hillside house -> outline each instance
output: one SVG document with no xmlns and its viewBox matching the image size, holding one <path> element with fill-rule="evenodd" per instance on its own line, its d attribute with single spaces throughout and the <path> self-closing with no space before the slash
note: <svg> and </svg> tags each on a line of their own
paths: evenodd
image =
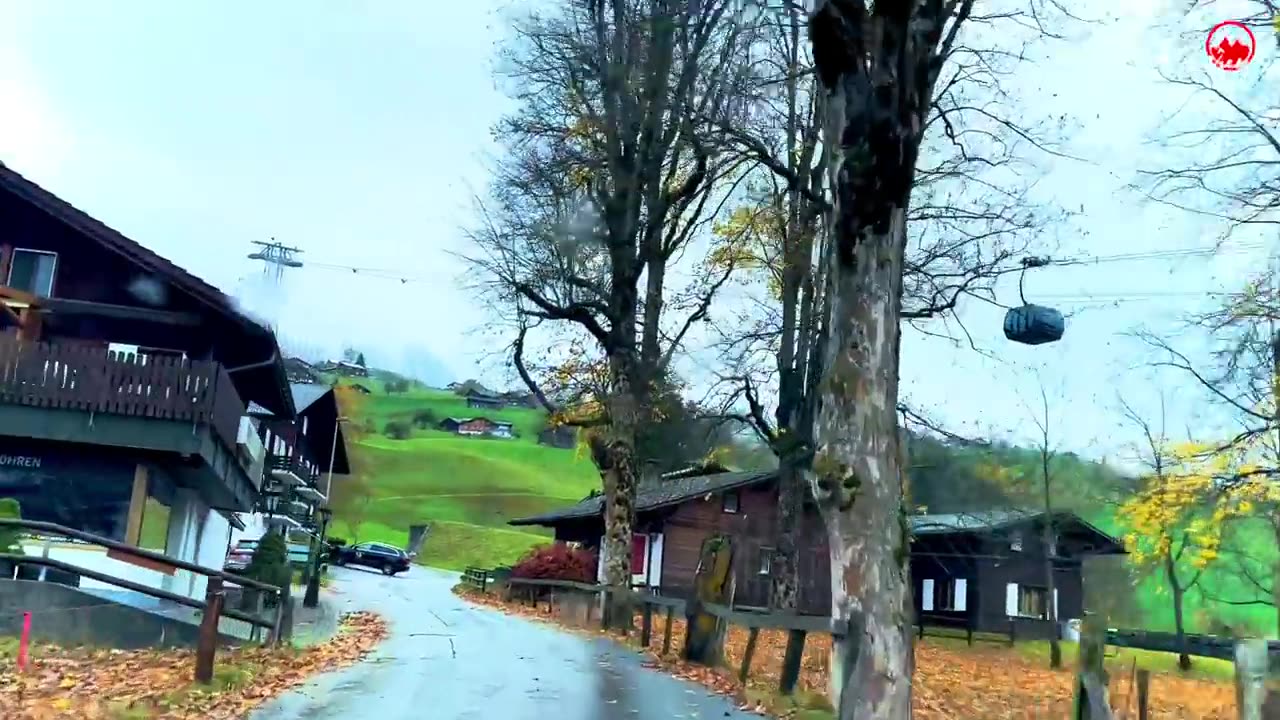
<svg viewBox="0 0 1280 720">
<path fill-rule="evenodd" d="M 318 372 L 335 374 L 346 377 L 368 377 L 369 375 L 367 368 L 356 363 L 343 360 L 345 361 L 325 361 L 316 365 L 315 368 Z"/>
<path fill-rule="evenodd" d="M 500 394 L 499 397 L 508 407 L 519 407 L 523 408 L 536 409 L 541 407 L 534 394 L 526 391 L 508 391 Z"/>
<path fill-rule="evenodd" d="M 573 426 L 559 426 L 555 427 L 546 427 L 538 433 L 537 440 L 538 444 L 563 449 L 574 449 L 577 445 L 577 428 Z"/>
<path fill-rule="evenodd" d="M 282 417 L 255 404 L 250 405 L 248 412 L 255 419 L 259 438 L 266 449 L 267 480 L 263 493 L 279 496 L 276 512 L 266 513 L 259 506 L 254 513 L 241 516 L 245 530 L 233 534 L 233 541 L 245 537 L 256 540 L 271 526 L 279 526 L 285 533 L 313 530 L 316 510 L 327 506 L 331 491 L 332 475 L 347 475 L 350 471 L 349 463 L 336 395 L 333 388 L 322 385 L 300 383 L 291 385 L 290 390 L 296 412 L 294 418 Z"/>
<path fill-rule="evenodd" d="M 969 626 L 979 631 L 1008 632 L 1012 623 L 1021 637 L 1046 637 L 1053 631 L 1046 618 L 1048 598 L 1044 580 L 1044 554 L 1038 539 L 1045 515 L 1031 511 L 1010 510 L 958 515 L 921 515 L 912 517 L 911 567 L 917 616 L 927 624 Z M 674 474 L 643 482 L 637 493 L 635 536 L 632 551 L 632 584 L 669 596 L 690 597 L 702 542 L 711 535 L 726 534 L 734 539 L 735 604 L 750 607 L 768 606 L 777 502 L 776 474 L 769 472 L 721 472 L 701 475 Z M 1058 542 L 1053 550 L 1058 614 L 1063 620 L 1083 617 L 1082 561 L 1091 555 L 1124 553 L 1120 543 L 1068 512 L 1055 515 Z M 800 612 L 822 615 L 830 611 L 830 571 L 825 528 L 814 504 L 808 503 L 801 524 Z M 564 509 L 508 522 L 515 526 L 537 525 L 553 528 L 557 540 L 600 549 L 603 532 L 603 497 L 596 496 Z"/>
<path fill-rule="evenodd" d="M 321 380 L 313 365 L 300 358 L 290 357 L 284 360 L 287 378 L 290 383 L 299 383 L 320 384 Z"/>
<path fill-rule="evenodd" d="M 468 390 L 465 396 L 467 407 L 473 409 L 480 409 L 499 410 L 506 407 L 507 403 L 501 396 L 477 390 Z"/>
<path fill-rule="evenodd" d="M 221 567 L 236 514 L 252 510 L 260 496 L 265 452 L 245 411 L 250 402 L 288 419 L 296 413 L 274 332 L 237 311 L 232 301 L 217 289 L 81 211 L 0 163 L 0 350 L 0 458 L 0 496 L 18 499 L 24 518 L 52 522 L 135 545 L 140 544 L 147 507 L 163 507 L 164 553 L 209 567 Z M 204 579 L 167 566 L 156 568 L 109 554 L 75 550 L 65 561 L 193 597 L 204 596 Z"/>
<path fill-rule="evenodd" d="M 502 421 L 494 421 L 484 417 L 474 418 L 447 418 L 439 423 L 439 428 L 448 432 L 465 436 L 480 436 L 502 438 L 511 438 L 515 437 L 513 423 Z"/>
</svg>

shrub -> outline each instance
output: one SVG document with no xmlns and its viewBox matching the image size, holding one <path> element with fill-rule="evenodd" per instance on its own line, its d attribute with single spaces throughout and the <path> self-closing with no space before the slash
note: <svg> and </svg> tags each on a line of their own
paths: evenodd
<svg viewBox="0 0 1280 720">
<path fill-rule="evenodd" d="M 413 425 L 423 429 L 436 426 L 438 424 L 438 420 L 434 412 L 430 409 L 420 409 L 414 413 L 412 420 Z"/>
<path fill-rule="evenodd" d="M 395 420 L 387 422 L 384 428 L 384 434 L 391 439 L 400 440 L 408 439 L 411 435 L 411 426 L 407 422 Z"/>
<path fill-rule="evenodd" d="M 511 576 L 516 578 L 535 579 L 551 579 L 595 583 L 597 558 L 595 553 L 585 549 L 573 548 L 564 543 L 536 546 L 526 553 L 511 569 Z"/>
<path fill-rule="evenodd" d="M 21 532 L 15 528 L 0 528 L 0 552 L 11 553 L 21 553 Z M 14 498 L 0 498 L 0 518 L 11 519 L 21 519 L 20 503 Z"/>
<path fill-rule="evenodd" d="M 257 544 L 252 558 L 245 572 L 248 577 L 262 582 L 281 587 L 290 580 L 292 571 L 288 561 L 287 543 L 282 534 L 273 530 L 264 535 Z"/>
</svg>

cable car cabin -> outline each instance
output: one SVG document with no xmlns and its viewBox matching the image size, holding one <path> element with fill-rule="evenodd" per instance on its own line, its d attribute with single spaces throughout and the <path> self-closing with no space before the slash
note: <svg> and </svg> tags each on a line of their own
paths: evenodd
<svg viewBox="0 0 1280 720">
<path fill-rule="evenodd" d="M 1053 308 L 1029 304 L 1009 309 L 1006 314 L 1003 325 L 1004 335 L 1008 340 L 1029 345 L 1038 345 L 1057 341 L 1063 336 L 1065 329 L 1065 319 L 1061 312 Z"/>
</svg>

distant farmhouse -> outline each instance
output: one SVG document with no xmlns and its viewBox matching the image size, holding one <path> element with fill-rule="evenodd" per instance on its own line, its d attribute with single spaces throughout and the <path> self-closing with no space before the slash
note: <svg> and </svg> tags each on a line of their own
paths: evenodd
<svg viewBox="0 0 1280 720">
<path fill-rule="evenodd" d="M 354 362 L 344 361 L 325 361 L 315 365 L 314 369 L 319 372 L 324 373 L 331 373 L 349 377 L 368 377 L 369 375 L 367 368 Z"/>
<path fill-rule="evenodd" d="M 563 449 L 574 449 L 577 445 L 577 428 L 573 426 L 546 427 L 538 433 L 537 444 Z"/>
<path fill-rule="evenodd" d="M 295 384 L 321 384 L 321 379 L 314 366 L 301 358 L 293 357 L 289 357 L 284 360 L 284 365 L 288 381 Z"/>
<path fill-rule="evenodd" d="M 540 405 L 534 395 L 526 391 L 510 391 L 500 392 L 492 390 L 475 380 L 468 380 L 464 382 L 453 382 L 446 386 L 447 390 L 465 398 L 469 408 L 496 410 L 513 407 L 537 409 Z"/>
<path fill-rule="evenodd" d="M 513 423 L 502 421 L 494 421 L 484 417 L 466 418 L 450 418 L 441 421 L 439 428 L 445 431 L 464 436 L 478 436 L 502 438 L 515 438 Z"/>
</svg>

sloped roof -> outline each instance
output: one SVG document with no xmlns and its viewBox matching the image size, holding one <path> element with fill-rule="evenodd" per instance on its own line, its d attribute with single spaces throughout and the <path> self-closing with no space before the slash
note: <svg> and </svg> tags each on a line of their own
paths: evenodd
<svg viewBox="0 0 1280 720">
<path fill-rule="evenodd" d="M 141 268 L 164 278 L 176 288 L 238 324 L 250 335 L 269 345 L 274 353 L 273 367 L 265 369 L 282 388 L 287 380 L 281 354 L 273 331 L 238 310 L 230 298 L 219 289 L 98 220 L 0 162 L 0 188 L 68 226 L 83 236 L 120 255 Z M 279 397 L 269 398 L 280 414 L 291 415 L 293 411 L 286 394 L 281 392 Z"/>
<path fill-rule="evenodd" d="M 637 489 L 636 511 L 641 512 L 654 510 L 711 493 L 716 493 L 769 481 L 775 479 L 775 473 L 771 471 L 730 472 L 688 477 L 664 479 L 642 483 Z M 558 521 L 590 517 L 601 514 L 604 508 L 604 496 L 596 496 L 582 501 L 570 507 L 536 516 L 511 520 L 507 524 L 515 526 L 553 524 Z"/>
<path fill-rule="evenodd" d="M 332 392 L 332 388 L 324 385 L 305 383 L 290 383 L 290 389 L 294 404 L 298 413 L 302 413 L 309 407 L 326 394 Z"/>
<path fill-rule="evenodd" d="M 682 477 L 677 474 L 669 474 L 658 480 L 642 484 L 637 491 L 636 512 L 643 512 L 681 503 L 705 495 L 759 484 L 777 479 L 774 471 L 726 472 Z M 914 515 L 909 518 L 913 536 L 992 532 L 1017 524 L 1042 518 L 1046 513 L 1036 510 L 1012 508 L 1006 509 L 959 513 Z M 563 521 L 593 517 L 603 514 L 604 496 L 594 496 L 569 507 L 535 516 L 508 521 L 512 526 L 553 525 Z M 1103 552 L 1124 552 L 1119 541 L 1071 512 L 1057 512 L 1058 521 L 1076 524 L 1086 532 L 1097 536 Z"/>
</svg>

